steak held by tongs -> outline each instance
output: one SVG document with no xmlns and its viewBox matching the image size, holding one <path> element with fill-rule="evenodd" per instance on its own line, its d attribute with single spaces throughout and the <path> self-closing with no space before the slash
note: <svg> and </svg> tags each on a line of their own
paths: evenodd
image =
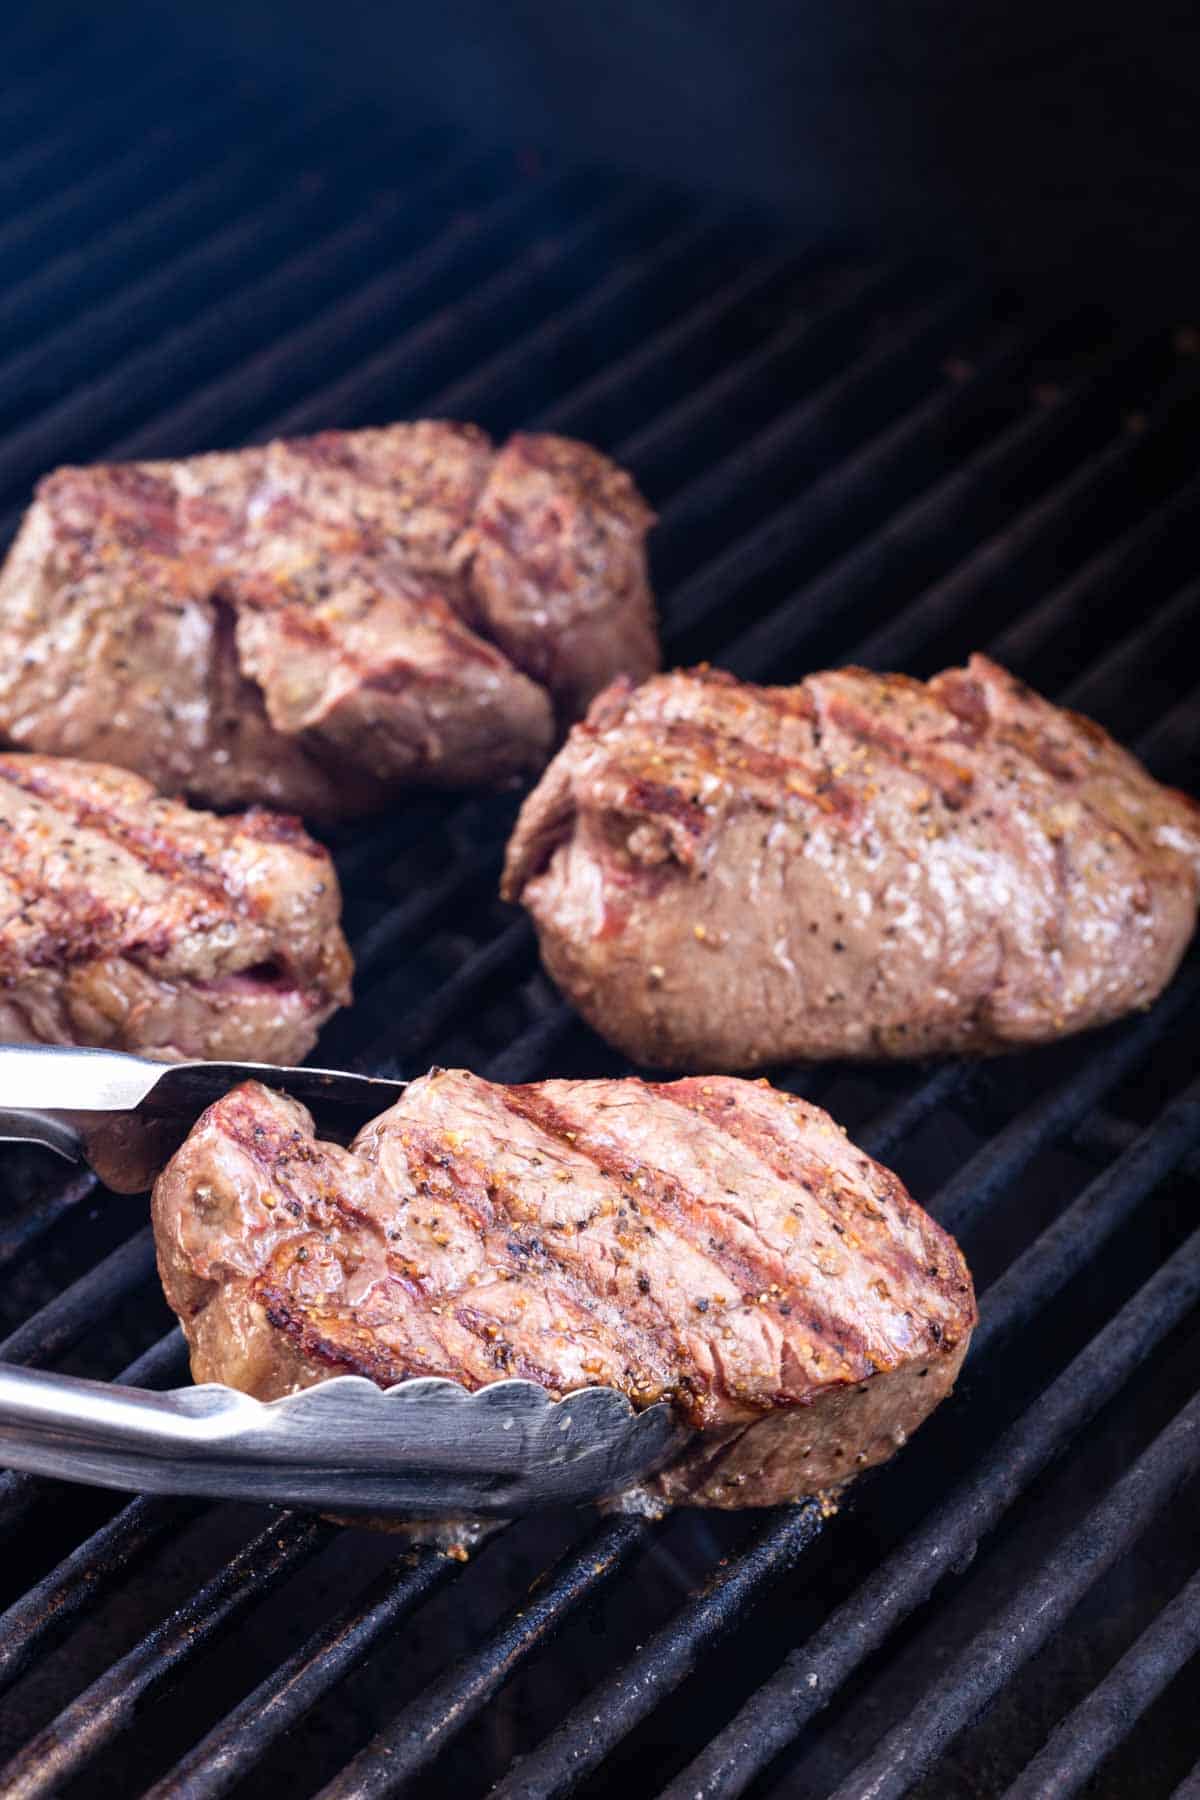
<svg viewBox="0 0 1200 1800">
<path fill-rule="evenodd" d="M 16 1467 L 124 1487 L 276 1500 L 383 1520 L 493 1514 L 620 1495 L 637 1505 L 763 1506 L 836 1487 L 893 1454 L 953 1386 L 977 1318 L 971 1278 L 955 1242 L 819 1108 L 761 1083 L 716 1077 L 658 1085 L 634 1079 L 501 1086 L 455 1070 L 405 1084 L 314 1069 L 154 1063 L 99 1051 L 0 1048 L 0 1131 L 98 1161 L 113 1183 L 133 1191 L 161 1168 L 151 1201 L 161 1280 L 186 1334 L 198 1387 L 162 1395 L 0 1365 L 0 1458 Z"/>
<path fill-rule="evenodd" d="M 540 768 L 565 724 L 618 672 L 641 678 L 659 665 L 644 538 L 652 516 L 627 475 L 590 446 L 547 435 L 517 435 L 499 450 L 474 426 L 419 421 L 161 462 L 60 469 L 42 482 L 0 577 L 0 737 L 23 749 L 103 760 L 142 773 L 162 791 L 222 807 L 260 802 L 327 819 L 378 809 L 406 783 L 497 785 Z"/>
<path fill-rule="evenodd" d="M 256 1082 L 238 1087 L 209 1109 L 155 1184 L 153 1212 L 162 1285 L 188 1336 L 194 1375 L 271 1400 L 340 1374 L 360 1375 L 385 1388 L 416 1376 L 448 1378 L 472 1390 L 517 1377 L 559 1396 L 598 1385 L 625 1394 L 636 1411 L 667 1402 L 686 1435 L 652 1487 L 671 1502 L 727 1507 L 770 1505 L 837 1485 L 892 1454 L 952 1388 L 977 1317 L 970 1275 L 955 1242 L 913 1203 L 898 1178 L 859 1150 L 821 1109 L 762 1084 L 717 1077 L 654 1085 L 635 1079 L 501 1086 L 460 1071 L 434 1071 L 358 1134 L 349 1150 L 316 1135 L 306 1107 Z"/>
</svg>

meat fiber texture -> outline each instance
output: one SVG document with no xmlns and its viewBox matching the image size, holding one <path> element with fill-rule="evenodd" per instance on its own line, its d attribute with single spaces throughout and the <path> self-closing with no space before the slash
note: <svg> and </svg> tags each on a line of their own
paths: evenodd
<svg viewBox="0 0 1200 1800">
<path fill-rule="evenodd" d="M 926 682 L 850 668 L 812 675 L 794 687 L 754 687 L 705 668 L 612 687 L 598 698 L 524 805 L 508 849 L 503 892 L 532 913 L 547 970 L 595 1030 L 645 1067 L 751 1069 L 790 1059 L 909 1057 L 941 1052 L 987 1053 L 1054 1040 L 1149 1005 L 1171 979 L 1193 932 L 1200 893 L 1200 809 L 1190 797 L 1161 785 L 1093 722 L 1048 703 L 984 656 Z"/>
<path fill-rule="evenodd" d="M 257 810 L 222 819 L 158 797 L 146 781 L 125 771 L 87 762 L 0 753 L 0 1039 L 99 1046 L 163 1057 L 297 1062 L 312 1048 L 321 1024 L 350 998 L 351 958 L 339 925 L 340 895 L 332 861 L 294 819 Z"/>
<path fill-rule="evenodd" d="M 682 1453 L 649 1484 L 659 1500 L 723 1507 L 770 1505 L 835 1486 L 894 1453 L 952 1387 L 977 1317 L 970 1275 L 954 1241 L 918 1208 L 896 1176 L 861 1152 L 820 1108 L 759 1083 L 718 1076 L 658 1085 L 634 1079 L 499 1086 L 459 1071 L 433 1071 L 361 1132 L 349 1150 L 318 1140 L 305 1108 L 254 1083 L 239 1087 L 209 1109 L 157 1181 L 152 1204 L 161 1278 L 190 1344 L 193 1376 L 271 1399 L 343 1372 L 366 1376 L 384 1388 L 414 1375 L 454 1378 L 471 1390 L 510 1376 L 536 1381 L 556 1396 L 596 1384 L 621 1389 L 638 1409 L 666 1399 L 692 1430 Z"/>
<path fill-rule="evenodd" d="M 644 552 L 651 515 L 627 475 L 589 446 L 546 435 L 515 436 L 499 451 L 473 426 L 420 421 L 157 463 L 62 468 L 42 481 L 0 578 L 0 734 L 18 748 L 104 760 L 142 773 L 161 790 L 225 808 L 259 801 L 325 820 L 377 810 L 408 783 L 500 785 L 543 767 L 557 735 L 619 671 L 640 678 L 659 666 L 656 627 Z"/>
</svg>

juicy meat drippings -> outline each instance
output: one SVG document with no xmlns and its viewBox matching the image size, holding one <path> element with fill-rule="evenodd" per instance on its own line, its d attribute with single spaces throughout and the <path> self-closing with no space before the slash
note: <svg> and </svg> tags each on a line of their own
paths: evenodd
<svg viewBox="0 0 1200 1800">
<path fill-rule="evenodd" d="M 509 1376 L 534 1380 L 557 1394 L 593 1384 L 619 1387 L 638 1407 L 668 1399 L 693 1429 L 689 1445 L 655 1483 L 668 1499 L 724 1506 L 772 1504 L 837 1483 L 892 1454 L 952 1386 L 976 1318 L 970 1275 L 954 1242 L 916 1206 L 896 1177 L 855 1148 L 822 1110 L 761 1084 L 715 1077 L 663 1085 L 624 1080 L 499 1086 L 459 1071 L 438 1071 L 415 1083 L 346 1150 L 317 1139 L 305 1109 L 252 1083 L 210 1107 L 156 1184 L 153 1211 L 163 1286 L 187 1333 L 196 1380 L 220 1380 L 267 1399 L 346 1371 L 387 1386 L 417 1374 L 450 1377 L 472 1389 Z"/>
</svg>

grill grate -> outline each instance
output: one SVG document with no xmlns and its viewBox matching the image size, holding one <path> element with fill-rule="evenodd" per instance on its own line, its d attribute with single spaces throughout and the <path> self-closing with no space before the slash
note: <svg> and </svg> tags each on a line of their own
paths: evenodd
<svg viewBox="0 0 1200 1800">
<path fill-rule="evenodd" d="M 1186 1023 L 1200 990 L 1195 958 L 1150 1014 L 1094 1038 L 991 1066 L 784 1070 L 783 1081 L 823 1101 L 964 1240 L 981 1286 L 983 1323 L 960 1389 L 905 1457 L 862 1483 L 831 1526 L 815 1502 L 764 1517 L 552 1518 L 506 1527 L 465 1563 L 296 1516 L 95 1493 L 2 1474 L 0 1794 L 321 1795 L 327 1800 L 404 1793 L 641 1795 L 1040 1795 L 1196 1792 L 1196 1476 L 1200 1458 L 1200 1232 L 1188 1235 L 1200 1122 Z M 9 530 L 44 467 L 99 455 L 170 455 L 290 431 L 446 411 L 502 432 L 531 423 L 592 437 L 627 463 L 663 512 L 654 553 L 671 660 L 713 657 L 749 677 L 787 679 L 835 658 L 926 672 L 982 646 L 1041 687 L 1095 713 L 1168 778 L 1196 785 L 1198 694 L 1175 645 L 1200 608 L 1190 536 L 1200 365 L 1191 329 L 1121 337 L 1094 311 L 1047 317 L 930 269 L 877 267 L 812 247 L 783 252 L 750 224 L 640 183 L 397 129 L 386 117 L 256 90 L 201 64 L 181 84 L 167 51 L 145 50 L 136 87 L 114 87 L 128 50 L 117 34 L 44 39 L 26 21 L 7 61 L 22 78 L 0 102 L 0 515 Z M 621 1071 L 539 974 L 531 929 L 493 897 L 513 799 L 421 797 L 335 844 L 359 970 L 357 1007 L 327 1029 L 321 1059 L 413 1073 L 435 1058 L 507 1079 Z M 144 1207 L 11 1153 L 0 1230 L 0 1357 L 162 1387 L 184 1379 L 182 1344 L 158 1295 Z"/>
</svg>

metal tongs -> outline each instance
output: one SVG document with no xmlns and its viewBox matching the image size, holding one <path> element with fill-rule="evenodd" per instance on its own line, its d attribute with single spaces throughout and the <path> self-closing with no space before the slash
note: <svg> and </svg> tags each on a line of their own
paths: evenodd
<svg viewBox="0 0 1200 1800">
<path fill-rule="evenodd" d="M 279 1400 L 263 1402 L 217 1383 L 157 1392 L 0 1364 L 0 1464 L 38 1474 L 129 1490 L 298 1505 L 378 1521 L 512 1515 L 550 1505 L 578 1504 L 619 1494 L 666 1460 L 685 1435 L 666 1402 L 635 1412 L 626 1396 L 613 1388 L 583 1388 L 557 1401 L 535 1382 L 503 1379 L 472 1394 L 451 1380 L 417 1378 L 384 1391 L 361 1377 L 341 1376 Z M 105 1051 L 0 1045 L 0 1140 L 41 1144 L 72 1160 L 89 1163 L 108 1187 L 131 1194 L 145 1189 L 206 1106 L 243 1080 L 256 1079 L 305 1103 L 327 1134 L 343 1139 L 400 1097 L 404 1083 L 319 1069 L 204 1062 L 163 1063 Z"/>
</svg>

